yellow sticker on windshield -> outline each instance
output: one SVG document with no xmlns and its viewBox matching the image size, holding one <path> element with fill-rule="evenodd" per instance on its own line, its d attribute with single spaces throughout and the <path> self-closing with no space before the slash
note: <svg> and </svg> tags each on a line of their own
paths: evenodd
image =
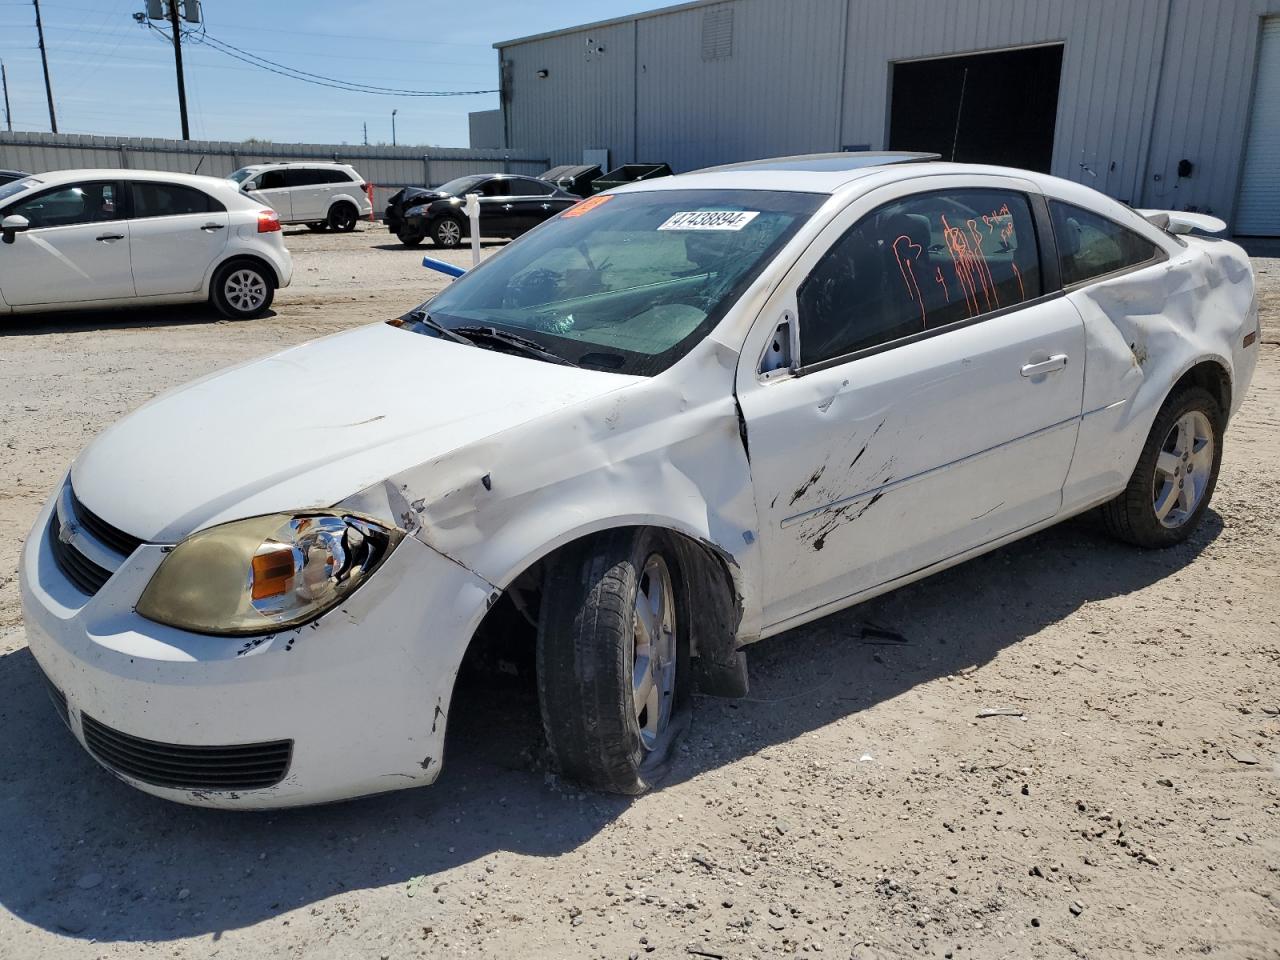
<svg viewBox="0 0 1280 960">
<path fill-rule="evenodd" d="M 564 211 L 561 216 L 565 218 L 577 217 L 581 216 L 613 199 L 613 195 L 596 195 L 580 202 Z"/>
</svg>

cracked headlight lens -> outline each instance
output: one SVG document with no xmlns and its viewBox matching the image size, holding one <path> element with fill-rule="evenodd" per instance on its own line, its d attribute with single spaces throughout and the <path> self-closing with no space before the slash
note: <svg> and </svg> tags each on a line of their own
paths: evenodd
<svg viewBox="0 0 1280 960">
<path fill-rule="evenodd" d="M 240 636 L 272 632 L 313 620 L 342 601 L 368 577 L 403 538 L 402 532 L 353 515 L 341 513 L 274 514 L 225 524 L 198 532 L 179 543 L 163 560 L 142 594 L 135 612 L 154 621 L 194 632 Z"/>
</svg>

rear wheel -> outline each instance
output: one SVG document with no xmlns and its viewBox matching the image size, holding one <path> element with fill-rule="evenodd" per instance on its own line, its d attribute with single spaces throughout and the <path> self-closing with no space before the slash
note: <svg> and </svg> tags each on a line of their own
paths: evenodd
<svg viewBox="0 0 1280 960">
<path fill-rule="evenodd" d="M 446 248 L 453 248 L 459 246 L 463 237 L 463 228 L 461 222 L 455 218 L 447 216 L 438 220 L 431 229 L 431 237 L 434 244 L 439 247 Z"/>
<path fill-rule="evenodd" d="M 1154 548 L 1171 546 L 1186 540 L 1198 526 L 1214 492 L 1220 468 L 1225 417 L 1214 395 L 1200 387 L 1188 387 L 1168 399 L 1158 415 L 1125 492 L 1102 508 L 1104 521 L 1114 536 L 1139 546 Z"/>
<path fill-rule="evenodd" d="M 329 214 L 328 223 L 331 228 L 339 232 L 351 232 L 355 230 L 359 212 L 349 203 L 342 202 L 334 205 Z"/>
<path fill-rule="evenodd" d="M 211 302 L 223 315 L 233 319 L 247 319 L 259 316 L 269 308 L 273 300 L 275 289 L 275 280 L 270 270 L 254 261 L 241 260 L 229 263 L 220 268 L 214 277 L 211 287 Z"/>
<path fill-rule="evenodd" d="M 563 775 L 593 788 L 630 795 L 645 792 L 663 774 L 688 717 L 688 615 L 674 552 L 662 533 L 647 528 L 612 531 L 569 548 L 547 576 L 540 607 L 537 649 L 537 676 L 544 728 L 550 749 Z"/>
</svg>

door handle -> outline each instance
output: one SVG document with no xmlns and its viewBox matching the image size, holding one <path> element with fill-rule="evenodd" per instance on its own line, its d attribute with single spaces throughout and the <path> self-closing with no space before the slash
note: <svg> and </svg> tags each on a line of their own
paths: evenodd
<svg viewBox="0 0 1280 960">
<path fill-rule="evenodd" d="M 103 234 L 96 237 L 96 240 L 102 242 L 109 242 L 124 239 L 124 235 L 116 234 Z"/>
<path fill-rule="evenodd" d="M 199 228 L 201 231 L 214 231 L 224 229 L 225 225 L 216 223 L 208 223 Z"/>
<path fill-rule="evenodd" d="M 1069 357 L 1065 354 L 1056 354 L 1043 361 L 1029 363 L 1022 366 L 1020 370 L 1021 376 L 1025 378 L 1031 378 L 1066 368 Z"/>
<path fill-rule="evenodd" d="M 503 204 L 503 209 L 506 211 L 510 211 L 512 208 L 512 204 Z"/>
</svg>

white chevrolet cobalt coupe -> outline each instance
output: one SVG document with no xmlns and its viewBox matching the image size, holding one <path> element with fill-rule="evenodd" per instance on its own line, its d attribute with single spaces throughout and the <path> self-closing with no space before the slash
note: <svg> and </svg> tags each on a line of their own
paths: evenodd
<svg viewBox="0 0 1280 960">
<path fill-rule="evenodd" d="M 184 803 L 251 808 L 321 802 L 432 782 L 439 773 L 455 678 L 469 646 L 500 606 L 528 619 L 545 735 L 564 774 L 595 788 L 635 794 L 654 784 L 688 713 L 691 689 L 740 696 L 747 686 L 743 647 L 1098 507 L 1117 536 L 1146 548 L 1178 544 L 1198 526 L 1215 488 L 1227 425 L 1255 370 L 1259 321 L 1250 264 L 1239 246 L 1189 233 L 1223 224 L 1197 215 L 1140 213 L 1075 183 L 1012 169 L 931 162 L 930 156 L 844 154 L 753 162 L 630 185 L 587 200 L 527 234 L 397 321 L 358 328 L 205 378 L 147 404 L 94 439 L 57 486 L 23 549 L 21 585 L 29 643 L 71 732 L 103 766 L 137 788 Z"/>
</svg>

